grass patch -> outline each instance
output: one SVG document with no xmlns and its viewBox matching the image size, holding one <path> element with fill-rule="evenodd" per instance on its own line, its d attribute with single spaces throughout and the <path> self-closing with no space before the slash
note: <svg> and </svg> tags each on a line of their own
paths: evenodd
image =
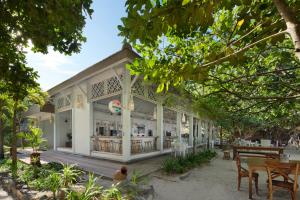
<svg viewBox="0 0 300 200">
<path fill-rule="evenodd" d="M 192 168 L 193 168 L 200 165 L 205 162 L 207 162 L 216 156 L 216 152 L 208 150 L 207 150 L 203 152 L 199 152 L 195 154 L 189 154 L 185 157 L 170 157 L 163 161 L 162 166 L 163 171 L 169 174 L 180 174 L 185 172 Z"/>
</svg>

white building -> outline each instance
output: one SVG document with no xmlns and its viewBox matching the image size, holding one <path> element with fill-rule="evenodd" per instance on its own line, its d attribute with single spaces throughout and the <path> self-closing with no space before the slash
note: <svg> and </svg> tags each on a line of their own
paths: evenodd
<svg viewBox="0 0 300 200">
<path fill-rule="evenodd" d="M 181 102 L 184 105 L 163 106 L 166 97 L 155 93 L 155 86 L 143 83 L 143 77 L 131 76 L 125 65 L 129 63 L 138 56 L 130 47 L 124 46 L 122 50 L 95 64 L 49 90 L 50 101 L 54 106 L 54 110 L 42 108 L 41 110 L 37 107 L 32 107 L 27 113 L 28 117 L 35 118 L 38 122 L 39 127 L 43 129 L 44 135 L 47 139 L 49 148 L 52 148 L 57 151 L 64 151 L 84 155 L 125 162 L 171 152 L 171 143 L 174 141 L 187 144 L 192 149 L 194 139 L 197 146 L 201 145 L 206 146 L 207 142 L 213 140 L 214 130 L 213 123 L 208 120 L 201 119 Z M 121 105 L 116 105 L 120 102 Z"/>
</svg>

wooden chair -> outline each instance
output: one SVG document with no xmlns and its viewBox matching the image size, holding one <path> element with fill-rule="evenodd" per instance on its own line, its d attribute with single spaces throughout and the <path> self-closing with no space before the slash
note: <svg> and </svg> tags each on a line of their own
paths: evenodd
<svg viewBox="0 0 300 200">
<path fill-rule="evenodd" d="M 267 160 L 266 165 L 268 176 L 268 180 L 269 180 L 268 184 L 269 194 L 268 193 L 269 200 L 273 200 L 273 191 L 275 191 L 279 189 L 285 189 L 289 191 L 291 195 L 292 200 L 296 200 L 296 196 L 298 188 L 298 179 L 299 163 L 281 163 L 277 161 L 268 161 Z M 282 177 L 283 177 L 283 180 L 279 180 L 275 178 Z"/>
<path fill-rule="evenodd" d="M 223 160 L 230 160 L 230 151 L 229 150 L 225 150 L 224 152 L 223 150 Z"/>
<path fill-rule="evenodd" d="M 238 173 L 238 191 L 240 191 L 241 179 L 244 177 L 249 177 L 249 171 L 241 166 L 241 162 L 240 157 L 238 154 L 236 157 L 236 162 Z M 255 172 L 251 174 L 254 179 L 255 183 L 256 194 L 258 194 L 258 180 L 259 174 Z"/>
</svg>

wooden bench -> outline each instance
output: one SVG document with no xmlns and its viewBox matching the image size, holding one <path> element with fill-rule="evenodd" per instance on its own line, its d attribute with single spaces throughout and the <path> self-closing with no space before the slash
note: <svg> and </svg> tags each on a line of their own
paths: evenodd
<svg viewBox="0 0 300 200">
<path fill-rule="evenodd" d="M 262 147 L 244 146 L 233 146 L 233 160 L 236 158 L 237 154 L 246 156 L 247 157 L 258 157 L 275 158 L 280 158 L 280 154 L 283 154 L 283 148 L 281 147 Z"/>
</svg>

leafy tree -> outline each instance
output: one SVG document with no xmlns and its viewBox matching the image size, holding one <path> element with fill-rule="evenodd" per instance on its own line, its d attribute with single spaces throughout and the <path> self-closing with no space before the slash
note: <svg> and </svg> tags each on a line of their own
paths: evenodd
<svg viewBox="0 0 300 200">
<path fill-rule="evenodd" d="M 121 36 L 125 36 L 125 40 L 133 44 L 136 50 L 141 54 L 141 58 L 134 61 L 129 67 L 134 74 L 145 74 L 144 79 L 159 83 L 157 91 L 168 90 L 170 86 L 182 87 L 194 96 L 197 111 L 208 113 L 223 126 L 229 129 L 243 129 L 264 124 L 266 126 L 282 125 L 290 127 L 299 122 L 299 78 L 299 68 L 300 4 L 299 0 L 235 1 L 208 1 L 190 0 L 176 1 L 172 0 L 152 1 L 140 1 L 128 0 L 126 3 L 128 15 L 122 19 L 123 23 L 119 28 Z"/>
<path fill-rule="evenodd" d="M 47 141 L 42 137 L 43 133 L 41 129 L 36 127 L 31 127 L 29 128 L 30 132 L 22 132 L 18 135 L 21 137 L 25 138 L 25 140 L 29 143 L 33 150 L 33 152 L 37 152 L 40 147 L 40 145 Z"/>
<path fill-rule="evenodd" d="M 47 53 L 49 46 L 62 53 L 71 54 L 71 53 L 80 51 L 81 42 L 83 42 L 87 39 L 82 35 L 82 30 L 85 24 L 85 20 L 88 15 L 90 17 L 93 11 L 91 8 L 92 0 L 85 0 L 79 1 L 75 0 L 47 1 L 41 1 L 37 0 L 29 1 L 17 1 L 5 0 L 0 2 L 0 18 L 2 19 L 0 23 L 0 65 L 1 63 L 0 75 L 5 75 L 9 69 L 10 64 L 18 60 L 18 54 L 25 55 L 21 48 L 29 46 L 28 45 L 30 41 L 33 45 L 32 50 L 38 52 Z"/>
<path fill-rule="evenodd" d="M 8 93 L 9 97 L 13 102 L 12 109 L 12 138 L 11 142 L 12 150 L 12 167 L 13 175 L 16 175 L 17 160 L 16 151 L 16 144 L 17 122 L 20 117 L 20 113 L 26 109 L 26 101 L 32 103 L 38 99 L 27 97 L 34 91 L 42 95 L 38 82 L 36 82 L 37 74 L 34 70 L 26 65 L 24 48 L 32 44 L 31 50 L 38 52 L 47 53 L 48 47 L 52 47 L 56 51 L 67 54 L 75 53 L 80 51 L 81 43 L 85 41 L 85 37 L 82 34 L 82 30 L 85 24 L 86 17 L 90 17 L 93 11 L 91 7 L 92 0 L 86 0 L 78 1 L 74 0 L 48 1 L 40 1 L 36 0 L 30 1 L 10 1 L 6 0 L 0 2 L 0 18 L 2 19 L 0 23 L 0 76 L 5 85 L 5 88 Z"/>
<path fill-rule="evenodd" d="M 203 57 L 202 62 L 197 63 L 199 67 L 204 67 L 211 66 L 224 61 L 235 56 L 256 45 L 283 34 L 289 34 L 293 42 L 295 51 L 299 59 L 300 56 L 300 26 L 300 5 L 298 0 L 268 0 L 264 1 L 250 0 L 244 1 L 240 0 L 234 1 L 221 1 L 213 0 L 209 1 L 191 0 L 184 0 L 180 1 L 172 0 L 161 0 L 157 1 L 149 0 L 138 1 L 134 0 L 127 0 L 126 3 L 128 16 L 122 18 L 123 24 L 119 28 L 122 36 L 124 36 L 131 42 L 135 43 L 138 41 L 144 44 L 153 45 L 157 47 L 157 43 L 162 35 L 168 38 L 177 37 L 181 39 L 186 39 L 193 40 L 196 35 L 201 36 L 213 36 L 210 47 L 220 46 L 220 49 L 211 49 L 199 46 L 203 53 L 207 53 Z M 178 52 L 179 57 L 183 56 Z"/>
<path fill-rule="evenodd" d="M 2 92 L 0 95 L 0 160 L 3 159 L 4 159 L 4 130 L 11 116 L 12 112 L 12 103 L 7 94 L 7 93 Z M 2 84 L 1 82 L 0 85 Z"/>
</svg>

